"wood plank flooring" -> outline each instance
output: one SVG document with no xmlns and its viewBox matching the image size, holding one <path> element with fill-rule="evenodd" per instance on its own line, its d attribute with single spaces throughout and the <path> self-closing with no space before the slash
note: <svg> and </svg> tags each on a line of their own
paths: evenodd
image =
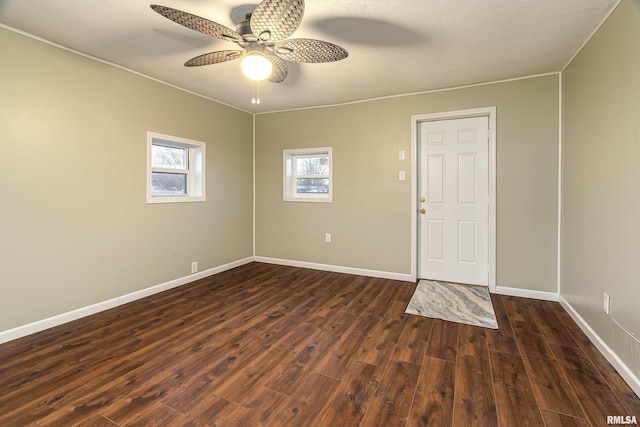
<svg viewBox="0 0 640 427">
<path fill-rule="evenodd" d="M 403 313 L 416 286 L 410 283 L 257 263 L 253 263 L 80 320 L 0 345 L 0 426 L 332 426 L 606 426 L 608 415 L 640 416 L 640 400 L 557 303 L 492 295 L 500 330 L 492 330 L 410 315 Z"/>
</svg>

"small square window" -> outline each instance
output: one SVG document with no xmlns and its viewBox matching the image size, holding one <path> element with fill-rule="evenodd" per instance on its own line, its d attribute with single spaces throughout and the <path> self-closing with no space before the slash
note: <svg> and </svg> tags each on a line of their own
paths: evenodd
<svg viewBox="0 0 640 427">
<path fill-rule="evenodd" d="M 205 143 L 176 137 L 148 132 L 147 139 L 147 150 L 148 154 L 147 163 L 147 203 L 162 203 L 185 202 L 205 201 Z"/>
<path fill-rule="evenodd" d="M 321 202 L 332 202 L 332 150 L 329 146 L 328 148 L 296 149 L 284 150 L 284 201 L 290 201 Z"/>
</svg>

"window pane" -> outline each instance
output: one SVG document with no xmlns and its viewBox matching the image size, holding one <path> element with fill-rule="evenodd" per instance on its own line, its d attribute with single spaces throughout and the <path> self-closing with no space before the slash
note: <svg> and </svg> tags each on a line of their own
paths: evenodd
<svg viewBox="0 0 640 427">
<path fill-rule="evenodd" d="M 329 178 L 297 178 L 297 193 L 329 193 Z"/>
<path fill-rule="evenodd" d="M 183 195 L 187 194 L 187 174 L 158 173 L 154 172 L 152 175 L 152 195 L 156 196 L 177 195 Z"/>
<path fill-rule="evenodd" d="M 299 157 L 295 158 L 297 175 L 328 175 L 329 171 L 329 159 L 328 155 L 318 155 L 320 156 L 308 157 Z"/>
<path fill-rule="evenodd" d="M 157 167 L 175 169 L 188 169 L 188 150 L 185 148 L 170 147 L 152 144 L 152 166 Z"/>
</svg>

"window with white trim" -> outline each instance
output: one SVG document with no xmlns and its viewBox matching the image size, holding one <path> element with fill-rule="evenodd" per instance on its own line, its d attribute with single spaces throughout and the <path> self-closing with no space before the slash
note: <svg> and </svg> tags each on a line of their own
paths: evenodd
<svg viewBox="0 0 640 427">
<path fill-rule="evenodd" d="M 297 149 L 288 149 L 283 151 L 284 168 L 284 201 L 290 201 L 313 202 L 332 202 L 332 147 L 325 147 L 323 148 Z"/>
<path fill-rule="evenodd" d="M 148 132 L 147 137 L 147 203 L 164 203 L 205 201 L 205 143 L 188 139 Z"/>
</svg>

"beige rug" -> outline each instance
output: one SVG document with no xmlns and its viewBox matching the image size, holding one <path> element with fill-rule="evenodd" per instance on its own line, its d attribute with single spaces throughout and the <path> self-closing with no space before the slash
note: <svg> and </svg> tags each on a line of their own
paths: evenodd
<svg viewBox="0 0 640 427">
<path fill-rule="evenodd" d="M 438 281 L 421 280 L 418 284 L 413 296 L 405 312 L 411 314 L 488 328 L 498 329 L 497 323 L 488 288 L 479 286 L 470 286 Z"/>
</svg>

